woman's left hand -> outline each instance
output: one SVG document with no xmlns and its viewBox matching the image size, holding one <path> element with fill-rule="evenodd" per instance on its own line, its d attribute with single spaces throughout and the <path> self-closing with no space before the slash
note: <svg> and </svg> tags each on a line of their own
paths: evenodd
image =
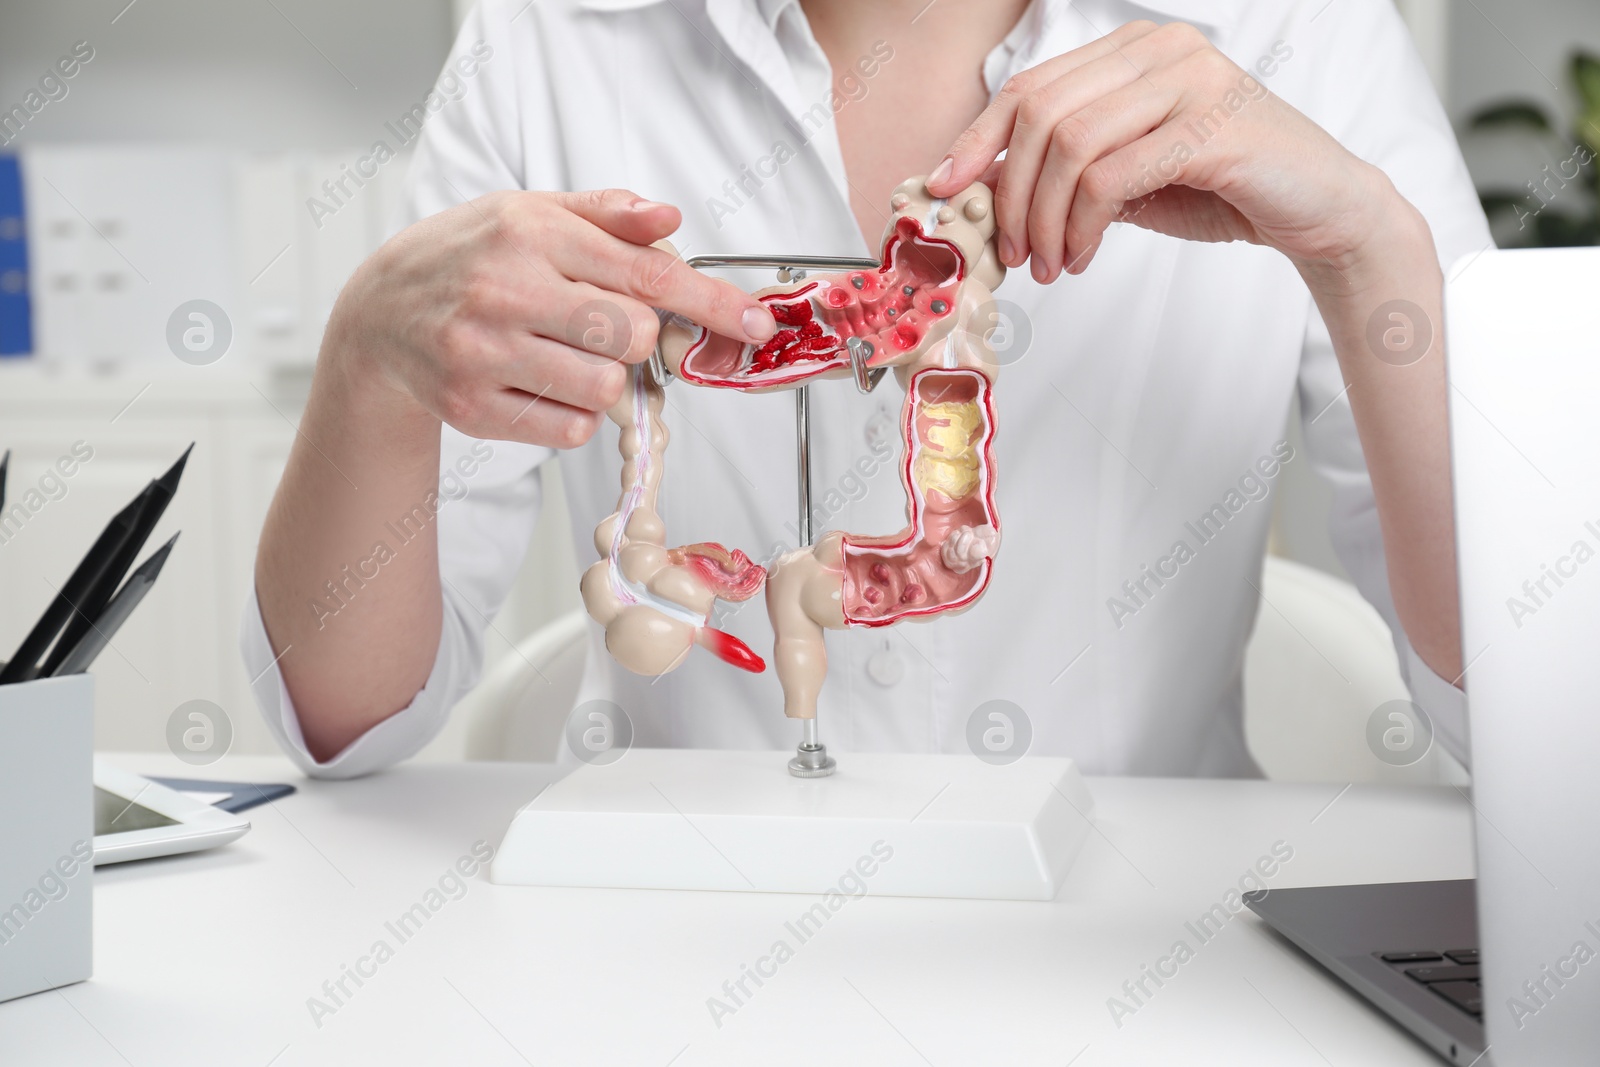
<svg viewBox="0 0 1600 1067">
<path fill-rule="evenodd" d="M 1373 486 L 1397 615 L 1413 647 L 1438 676 L 1460 682 L 1461 654 L 1442 349 L 1442 276 L 1428 223 L 1378 168 L 1364 162 L 1218 51 L 1192 26 L 1139 22 L 1017 75 L 959 139 L 927 183 L 934 196 L 952 195 L 979 178 L 994 186 L 1001 261 L 1013 268 L 1032 257 L 1032 275 L 1042 283 L 1086 269 L 1111 222 L 1120 220 L 1179 238 L 1203 241 L 1245 240 L 1279 249 L 1295 263 L 1330 331 Z M 1393 302 L 1432 325 L 1425 347 L 1401 365 L 1373 349 L 1371 324 Z M 1266 77 L 1273 69 L 1264 56 L 1254 69 Z"/>
<path fill-rule="evenodd" d="M 1013 268 L 1032 258 L 1032 275 L 1043 284 L 1088 267 L 1112 221 L 1123 221 L 1176 237 L 1202 241 L 1244 240 L 1276 248 L 1290 257 L 1307 277 L 1343 275 L 1396 210 L 1408 209 L 1383 173 L 1363 161 L 1212 46 L 1200 31 L 1188 25 L 1133 22 L 1107 36 L 1014 76 L 956 143 L 927 183 L 933 195 L 949 195 L 981 178 L 994 186 L 1001 260 Z M 1257 66 L 1265 74 L 1293 54 L 1286 47 Z"/>
</svg>

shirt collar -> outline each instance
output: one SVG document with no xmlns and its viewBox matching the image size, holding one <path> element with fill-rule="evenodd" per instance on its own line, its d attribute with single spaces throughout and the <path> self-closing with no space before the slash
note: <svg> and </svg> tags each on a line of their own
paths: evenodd
<svg viewBox="0 0 1600 1067">
<path fill-rule="evenodd" d="M 585 10 L 611 13 L 637 10 L 667 2 L 670 0 L 579 0 L 578 6 Z M 779 19 L 787 8 L 798 4 L 798 0 L 746 0 L 753 4 L 770 30 L 775 30 Z"/>
<path fill-rule="evenodd" d="M 784 11 L 791 6 L 798 6 L 799 0 L 755 0 L 757 6 L 770 29 L 776 30 L 777 24 Z"/>
<path fill-rule="evenodd" d="M 1222 27 L 1222 7 L 1224 0 L 1124 0 L 1127 6 L 1170 18 L 1195 23 L 1203 23 L 1214 28 Z M 634 10 L 662 3 L 668 0 L 580 0 L 580 7 L 589 10 L 615 12 Z M 770 28 L 775 26 L 783 11 L 799 0 L 752 0 Z M 1073 0 L 1040 0 L 1038 7 L 1053 9 L 1051 14 L 1068 7 Z M 1025 17 L 1023 23 L 1030 20 Z"/>
<path fill-rule="evenodd" d="M 1225 23 L 1224 0 L 1126 0 L 1127 6 L 1141 9 L 1168 19 L 1221 29 Z"/>
</svg>

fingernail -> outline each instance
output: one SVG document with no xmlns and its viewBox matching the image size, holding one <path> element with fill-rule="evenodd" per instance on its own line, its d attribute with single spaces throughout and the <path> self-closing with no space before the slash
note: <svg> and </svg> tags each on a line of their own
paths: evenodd
<svg viewBox="0 0 1600 1067">
<path fill-rule="evenodd" d="M 741 325 L 747 337 L 753 341 L 764 341 L 773 336 L 776 331 L 776 324 L 770 312 L 762 308 L 752 307 L 745 310 L 741 317 Z"/>
<path fill-rule="evenodd" d="M 1048 276 L 1048 269 L 1042 258 L 1036 255 L 1032 260 L 1031 272 L 1034 279 L 1041 284 L 1045 283 Z"/>
<path fill-rule="evenodd" d="M 630 210 L 638 212 L 643 212 L 662 207 L 669 206 L 662 203 L 650 200 L 640 199 L 631 205 Z"/>
<path fill-rule="evenodd" d="M 925 183 L 929 186 L 937 185 L 949 180 L 953 172 L 953 157 L 947 156 L 935 169 Z"/>
<path fill-rule="evenodd" d="M 1014 260 L 1015 247 L 1009 236 L 1002 233 L 999 239 L 998 246 L 999 257 L 1002 263 L 1007 266 L 1014 266 Z"/>
</svg>

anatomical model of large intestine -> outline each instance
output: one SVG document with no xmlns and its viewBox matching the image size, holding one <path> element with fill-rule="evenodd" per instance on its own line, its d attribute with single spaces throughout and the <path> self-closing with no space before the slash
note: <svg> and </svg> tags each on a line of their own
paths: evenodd
<svg viewBox="0 0 1600 1067">
<path fill-rule="evenodd" d="M 661 329 L 660 352 L 672 375 L 698 386 L 759 393 L 852 374 L 851 349 L 872 369 L 892 367 L 906 394 L 901 423 L 906 448 L 901 474 L 908 500 L 908 527 L 897 533 L 876 537 L 828 531 L 815 543 L 779 557 L 769 572 L 742 553 L 711 542 L 668 549 L 656 503 L 668 434 L 661 418 L 663 390 L 646 368 L 634 368 L 631 388 L 608 414 L 621 427 L 622 495 L 618 510 L 597 527 L 594 545 L 603 558 L 584 573 L 581 589 L 589 613 L 605 627 L 607 648 L 622 665 L 639 674 L 662 674 L 684 661 L 696 643 L 740 668 L 760 672 L 766 664 L 749 646 L 709 624 L 715 600 L 744 601 L 765 586 L 786 716 L 812 719 L 827 668 L 823 630 L 878 626 L 960 612 L 975 603 L 987 586 L 999 540 L 993 456 L 995 358 L 987 343 L 991 295 L 1006 273 L 995 251 L 992 194 L 979 183 L 948 199 L 930 198 L 920 177 L 894 191 L 878 269 L 822 275 L 755 293 L 777 319 L 778 333 L 763 345 L 746 344 L 670 316 Z"/>
</svg>

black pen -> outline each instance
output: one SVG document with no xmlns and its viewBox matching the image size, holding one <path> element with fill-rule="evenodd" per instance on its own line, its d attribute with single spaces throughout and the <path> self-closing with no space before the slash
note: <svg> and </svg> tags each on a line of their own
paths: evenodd
<svg viewBox="0 0 1600 1067">
<path fill-rule="evenodd" d="M 175 535 L 134 571 L 92 625 L 91 631 L 66 653 L 60 664 L 48 674 L 55 676 L 80 673 L 88 668 L 154 584 L 179 535 Z"/>
<path fill-rule="evenodd" d="M 2 457 L 0 455 L 0 510 L 4 510 L 6 495 L 6 486 L 9 463 L 11 452 L 8 448 Z"/>
<path fill-rule="evenodd" d="M 174 495 L 193 446 L 192 442 L 170 469 L 153 483 L 153 492 L 146 505 L 138 514 L 128 536 L 114 549 L 108 565 L 73 604 L 73 611 L 59 640 L 39 671 L 40 676 L 53 676 L 70 650 L 84 639 L 94 620 L 103 612 Z"/>
<path fill-rule="evenodd" d="M 74 608 L 109 564 L 116 547 L 125 540 L 134 528 L 139 514 L 147 505 L 156 485 L 152 480 L 137 497 L 113 517 L 8 663 L 0 672 L 0 684 L 25 681 L 33 677 L 33 669 L 39 658 L 48 648 L 70 616 Z"/>
</svg>

